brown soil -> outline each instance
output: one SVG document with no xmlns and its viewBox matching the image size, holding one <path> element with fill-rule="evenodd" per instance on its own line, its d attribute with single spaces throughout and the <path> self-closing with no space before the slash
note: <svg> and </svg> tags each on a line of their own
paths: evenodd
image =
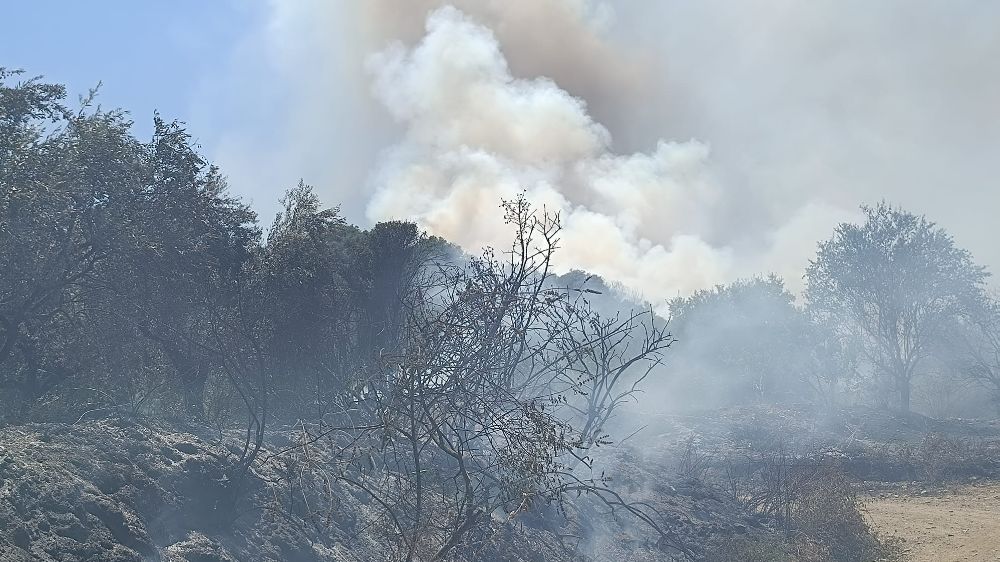
<svg viewBox="0 0 1000 562">
<path fill-rule="evenodd" d="M 902 539 L 907 560 L 916 562 L 1000 561 L 1000 483 L 992 482 L 933 490 L 916 488 L 888 491 L 875 494 L 868 505 L 870 518 L 880 533 Z"/>
</svg>

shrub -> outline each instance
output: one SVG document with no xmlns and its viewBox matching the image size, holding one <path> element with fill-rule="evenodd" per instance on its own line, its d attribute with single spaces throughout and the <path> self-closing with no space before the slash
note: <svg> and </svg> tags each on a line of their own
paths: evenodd
<svg viewBox="0 0 1000 562">
<path fill-rule="evenodd" d="M 743 462 L 729 463 L 726 472 L 726 485 L 731 499 L 750 513 L 766 518 L 782 533 L 779 538 L 734 540 L 719 546 L 716 559 L 764 561 L 817 560 L 844 562 L 892 560 L 897 557 L 898 548 L 878 536 L 865 519 L 862 503 L 848 475 L 840 465 L 839 459 L 822 453 L 804 456 L 791 453 L 781 444 L 747 450 Z"/>
<path fill-rule="evenodd" d="M 897 549 L 894 545 L 880 538 L 870 526 L 863 513 L 864 507 L 853 486 L 843 471 L 827 465 L 820 465 L 814 472 L 800 479 L 790 507 L 790 526 L 795 532 L 803 534 L 827 551 L 827 559 L 846 562 L 863 561 L 890 560 L 895 558 Z"/>
<path fill-rule="evenodd" d="M 778 535 L 776 536 L 730 537 L 720 542 L 709 550 L 704 558 L 705 562 L 823 562 L 829 559 L 817 544 Z"/>
</svg>

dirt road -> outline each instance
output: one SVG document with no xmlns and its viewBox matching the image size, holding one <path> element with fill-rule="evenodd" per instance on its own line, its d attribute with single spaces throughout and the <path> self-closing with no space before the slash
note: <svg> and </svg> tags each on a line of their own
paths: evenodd
<svg viewBox="0 0 1000 562">
<path fill-rule="evenodd" d="M 880 533 L 903 539 L 907 558 L 913 562 L 943 562 L 1000 561 L 1000 482 L 987 484 L 967 485 L 937 490 L 915 488 L 880 492 L 875 494 L 868 505 L 869 516 Z"/>
</svg>

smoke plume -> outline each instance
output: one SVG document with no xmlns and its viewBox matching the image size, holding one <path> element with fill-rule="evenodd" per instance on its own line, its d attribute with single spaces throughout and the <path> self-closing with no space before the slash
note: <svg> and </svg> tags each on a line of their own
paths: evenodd
<svg viewBox="0 0 1000 562">
<path fill-rule="evenodd" d="M 255 86 L 236 88 L 244 96 L 258 88 L 256 108 L 267 106 L 274 124 L 258 138 L 239 130 L 218 142 L 217 158 L 239 188 L 248 185 L 258 200 L 276 199 L 275 185 L 290 185 L 302 175 L 353 220 L 410 219 L 472 251 L 509 240 L 496 205 L 524 190 L 535 204 L 563 213 L 561 269 L 582 268 L 615 280 L 655 300 L 756 273 L 776 272 L 797 292 L 805 264 L 837 222 L 854 218 L 858 205 L 885 199 L 938 221 L 986 265 L 1000 263 L 1000 250 L 984 232 L 1000 199 L 992 184 L 1000 170 L 988 147 L 1000 144 L 1000 114 L 994 101 L 1000 89 L 1000 40 L 990 24 L 1000 18 L 1000 4 L 963 2 L 943 7 L 928 1 L 869 2 L 756 0 L 735 5 L 725 2 L 610 2 L 597 0 L 377 0 L 357 2 L 272 2 L 260 46 L 271 69 L 250 68 L 235 74 L 255 76 Z"/>
<path fill-rule="evenodd" d="M 494 33 L 455 8 L 447 7 L 433 11 L 427 18 L 426 35 L 410 48 L 398 42 L 369 59 L 376 95 L 405 130 L 402 140 L 386 154 L 374 179 L 376 190 L 367 210 L 371 220 L 400 217 L 415 220 L 431 231 L 471 249 L 486 245 L 501 247 L 511 238 L 496 209 L 501 198 L 512 199 L 523 189 L 534 204 L 561 213 L 564 225 L 558 263 L 564 268 L 581 268 L 618 281 L 652 299 L 670 296 L 663 291 L 688 291 L 725 279 L 730 266 L 728 250 L 711 247 L 698 238 L 703 214 L 719 195 L 708 166 L 709 148 L 700 142 L 659 142 L 653 152 L 618 155 L 611 151 L 611 133 L 589 115 L 585 101 L 569 94 L 550 78 L 515 79 Z"/>
</svg>

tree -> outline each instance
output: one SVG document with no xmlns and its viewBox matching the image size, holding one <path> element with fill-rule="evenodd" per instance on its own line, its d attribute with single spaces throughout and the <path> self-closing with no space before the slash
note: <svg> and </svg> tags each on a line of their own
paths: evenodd
<svg viewBox="0 0 1000 562">
<path fill-rule="evenodd" d="M 675 342 L 666 323 L 649 309 L 620 311 L 604 316 L 593 310 L 588 298 L 591 294 L 588 289 L 569 289 L 564 297 L 568 304 L 552 309 L 552 322 L 561 328 L 555 343 L 565 354 L 566 359 L 559 376 L 552 386 L 563 393 L 565 406 L 574 413 L 575 426 L 584 448 L 594 447 L 602 440 L 608 438 L 608 424 L 623 405 L 636 399 L 641 390 L 641 386 L 662 364 L 663 353 Z"/>
<path fill-rule="evenodd" d="M 153 138 L 143 146 L 141 175 L 129 196 L 115 201 L 114 220 L 122 231 L 114 247 L 114 257 L 106 272 L 105 295 L 116 302 L 108 304 L 119 322 L 127 322 L 163 353 L 173 370 L 173 382 L 183 392 L 183 411 L 190 420 L 205 420 L 204 391 L 211 372 L 220 368 L 219 364 L 197 344 L 208 340 L 217 327 L 208 312 L 233 306 L 237 299 L 237 278 L 256 250 L 260 236 L 255 215 L 245 204 L 227 195 L 225 178 L 196 152 L 188 133 L 179 122 L 167 122 L 155 116 Z"/>
<path fill-rule="evenodd" d="M 37 397 L 82 370 L 84 355 L 74 348 L 80 340 L 81 324 L 86 316 L 88 296 L 97 283 L 102 265 L 107 261 L 118 229 L 108 205 L 128 191 L 135 174 L 139 146 L 127 134 L 127 123 L 120 112 L 85 112 L 87 105 L 75 116 L 62 107 L 64 88 L 32 79 L 8 87 L 4 80 L 20 74 L 0 69 L 0 271 L 0 368 L 0 388 L 14 389 L 19 395 L 22 410 Z"/>
<path fill-rule="evenodd" d="M 698 376 L 713 392 L 721 394 L 724 402 L 794 400 L 804 395 L 801 386 L 805 357 L 806 317 L 794 306 L 794 297 L 785 289 L 783 281 L 775 276 L 751 278 L 697 292 L 686 298 L 675 298 L 669 302 L 672 329 L 679 340 L 676 347 L 678 368 L 684 370 L 685 377 Z"/>
<path fill-rule="evenodd" d="M 976 308 L 973 313 L 954 329 L 948 343 L 954 353 L 955 370 L 963 374 L 968 381 L 987 391 L 994 405 L 1000 413 L 1000 304 L 993 297 L 983 301 L 982 306 Z"/>
<path fill-rule="evenodd" d="M 397 346 L 384 351 L 366 379 L 348 389 L 350 405 L 332 426 L 318 425 L 317 436 L 325 437 L 331 454 L 321 481 L 336 481 L 364 494 L 370 500 L 372 524 L 382 528 L 385 547 L 400 560 L 453 560 L 455 552 L 477 552 L 498 525 L 509 523 L 525 512 L 548 505 L 560 506 L 569 495 L 590 494 L 611 508 L 628 512 L 659 529 L 649 510 L 626 502 L 600 478 L 587 473 L 593 448 L 608 442 L 600 429 L 615 407 L 628 397 L 671 338 L 660 326 L 641 334 L 644 314 L 603 321 L 590 317 L 569 292 L 550 287 L 551 259 L 558 242 L 559 217 L 535 213 L 523 198 L 505 205 L 506 217 L 515 230 L 515 243 L 501 256 L 490 250 L 466 263 L 433 263 L 420 269 L 417 279 L 403 304 L 404 321 Z M 308 462 L 304 452 L 294 462 Z"/>
<path fill-rule="evenodd" d="M 881 202 L 874 207 L 862 207 L 867 220 L 861 225 L 846 223 L 837 226 L 833 238 L 820 244 L 816 258 L 811 261 L 806 273 L 808 306 L 821 322 L 830 322 L 843 334 L 856 334 L 864 357 L 874 370 L 883 395 L 894 392 L 900 409 L 909 410 L 912 381 L 932 352 L 932 344 L 952 318 L 967 314 L 983 296 L 983 284 L 988 275 L 984 268 L 975 264 L 968 252 L 957 247 L 948 233 L 926 219 Z"/>
<path fill-rule="evenodd" d="M 804 352 L 805 357 L 803 361 L 797 363 L 802 369 L 802 380 L 810 387 L 816 405 L 827 410 L 834 410 L 839 402 L 839 394 L 849 389 L 857 382 L 858 356 L 854 334 L 845 334 L 828 325 L 824 320 L 815 318 L 809 309 L 805 310 L 806 320 L 802 325 L 803 332 L 799 334 L 799 342 Z"/>
<path fill-rule="evenodd" d="M 399 345 L 406 319 L 406 309 L 414 292 L 420 290 L 419 285 L 428 280 L 420 275 L 434 265 L 449 262 L 459 254 L 459 250 L 442 239 L 422 233 L 415 223 L 400 221 L 379 222 L 370 230 L 365 233 L 368 241 L 367 268 L 370 283 L 366 300 L 362 337 L 367 342 L 366 357 L 371 358 L 395 349 Z"/>
<path fill-rule="evenodd" d="M 22 414 L 40 397 L 65 385 L 64 403 L 90 404 L 83 394 L 100 395 L 105 410 L 130 400 L 135 411 L 154 388 L 181 389 L 184 415 L 203 420 L 203 390 L 210 371 L 221 367 L 193 342 L 205 342 L 215 325 L 207 311 L 235 303 L 234 281 L 259 242 L 259 231 L 250 208 L 227 195 L 224 178 L 199 156 L 182 124 L 155 119 L 153 140 L 143 143 L 130 134 L 131 122 L 123 112 L 92 108 L 93 91 L 75 114 L 61 105 L 65 89 L 33 79 L 9 86 L 2 81 L 19 74 L 0 70 L 0 269 L 0 388 L 12 391 Z M 166 412 L 177 409 L 164 403 Z"/>
<path fill-rule="evenodd" d="M 279 381 L 281 407 L 296 417 L 320 417 L 330 410 L 332 400 L 339 395 L 363 362 L 361 333 L 367 296 L 370 292 L 369 251 L 365 233 L 344 221 L 337 208 L 324 208 L 310 186 L 300 182 L 298 186 L 288 191 L 283 201 L 285 208 L 275 219 L 260 255 L 258 274 L 273 307 L 269 312 L 274 337 L 268 344 L 285 371 Z"/>
</svg>

